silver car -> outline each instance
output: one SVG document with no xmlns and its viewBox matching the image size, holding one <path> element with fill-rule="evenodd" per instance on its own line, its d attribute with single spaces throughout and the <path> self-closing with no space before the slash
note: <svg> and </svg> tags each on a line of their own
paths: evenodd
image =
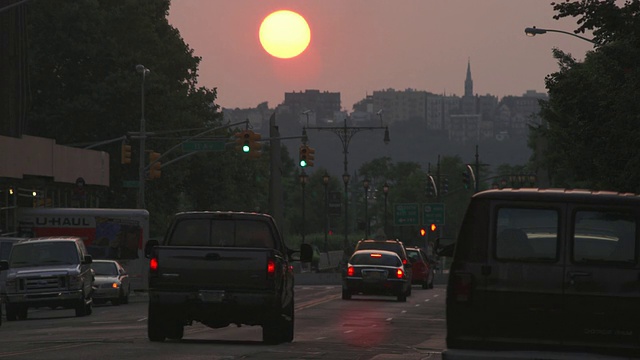
<svg viewBox="0 0 640 360">
<path fill-rule="evenodd" d="M 94 260 L 91 266 L 94 272 L 95 278 L 93 294 L 92 295 L 94 303 L 99 304 L 110 301 L 112 305 L 128 304 L 131 289 L 130 284 L 130 279 L 127 273 L 120 263 L 114 260 Z"/>
</svg>

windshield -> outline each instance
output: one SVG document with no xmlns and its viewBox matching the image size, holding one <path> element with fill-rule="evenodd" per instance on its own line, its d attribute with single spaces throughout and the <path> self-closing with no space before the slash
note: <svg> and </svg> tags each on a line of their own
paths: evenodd
<svg viewBox="0 0 640 360">
<path fill-rule="evenodd" d="M 95 275 L 105 275 L 109 276 L 112 275 L 118 275 L 118 271 L 117 267 L 115 263 L 107 262 L 96 262 L 94 261 L 91 265 L 91 266 L 95 273 Z"/>
<path fill-rule="evenodd" d="M 39 243 L 26 243 L 14 245 L 10 257 L 10 267 L 14 268 L 40 266 L 63 265 L 73 265 L 79 263 L 78 250 L 73 242 L 43 242 Z"/>
</svg>

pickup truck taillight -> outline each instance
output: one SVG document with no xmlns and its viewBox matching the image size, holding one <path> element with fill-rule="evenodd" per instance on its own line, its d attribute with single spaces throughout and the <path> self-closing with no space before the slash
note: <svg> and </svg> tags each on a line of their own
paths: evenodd
<svg viewBox="0 0 640 360">
<path fill-rule="evenodd" d="M 151 258 L 149 264 L 149 268 L 150 272 L 154 273 L 157 272 L 158 268 L 158 259 L 156 258 Z"/>
<path fill-rule="evenodd" d="M 275 276 L 276 268 L 276 264 L 274 259 L 268 259 L 267 264 L 267 274 L 270 278 L 271 277 Z"/>
</svg>

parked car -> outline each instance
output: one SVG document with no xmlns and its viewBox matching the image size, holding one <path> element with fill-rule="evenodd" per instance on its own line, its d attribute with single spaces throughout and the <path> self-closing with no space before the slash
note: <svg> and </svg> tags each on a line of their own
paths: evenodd
<svg viewBox="0 0 640 360">
<path fill-rule="evenodd" d="M 421 249 L 417 247 L 407 247 L 406 250 L 407 254 L 412 266 L 412 284 L 416 284 L 421 285 L 423 289 L 432 289 L 434 282 L 435 272 L 431 262 L 430 262 L 426 253 Z"/>
<path fill-rule="evenodd" d="M 384 295 L 397 297 L 398 301 L 406 302 L 407 294 L 411 285 L 411 281 L 406 275 L 405 266 L 399 256 L 394 252 L 383 250 L 376 249 L 372 250 L 363 250 L 355 251 L 348 261 L 346 269 L 343 274 L 342 295 L 342 300 L 350 300 L 353 295 Z"/>
<path fill-rule="evenodd" d="M 454 256 L 449 271 L 446 303 L 447 347 L 442 359 L 468 359 L 471 352 L 475 359 L 503 358 L 500 349 L 512 357 L 514 348 L 524 354 L 531 351 L 538 352 L 537 358 L 552 358 L 549 354 L 580 352 L 574 355 L 585 358 L 587 354 L 640 355 L 640 310 L 639 260 L 640 198 L 636 195 L 600 191 L 553 189 L 496 189 L 477 193 L 471 198 L 455 246 L 438 247 L 440 256 Z"/>
<path fill-rule="evenodd" d="M 131 290 L 130 280 L 129 276 L 121 264 L 115 260 L 93 260 L 91 266 L 94 271 L 95 280 L 94 284 L 93 299 L 95 304 L 99 304 L 109 302 L 113 305 L 127 304 L 129 301 L 129 297 Z"/>
<path fill-rule="evenodd" d="M 409 280 L 409 284 L 411 284 L 412 278 L 412 266 L 407 255 L 404 244 L 399 239 L 388 239 L 384 240 L 372 239 L 361 239 L 356 245 L 354 251 L 369 249 L 384 250 L 391 251 L 397 254 L 400 258 L 404 266 L 405 277 Z M 409 285 L 406 296 L 410 296 L 412 287 Z"/>
</svg>

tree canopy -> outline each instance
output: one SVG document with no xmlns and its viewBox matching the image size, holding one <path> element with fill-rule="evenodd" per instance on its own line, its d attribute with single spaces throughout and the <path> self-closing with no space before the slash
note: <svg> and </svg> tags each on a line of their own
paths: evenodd
<svg viewBox="0 0 640 360">
<path fill-rule="evenodd" d="M 545 80 L 550 100 L 541 103 L 542 126 L 532 131 L 531 141 L 533 148 L 543 143 L 542 150 L 534 159 L 536 166 L 547 168 L 552 186 L 575 188 L 583 188 L 629 192 L 640 192 L 640 149 L 637 145 L 640 132 L 640 72 L 637 63 L 640 53 L 640 0 L 627 1 L 619 7 L 614 0 L 600 1 L 581 0 L 552 3 L 558 14 L 554 18 L 577 17 L 579 26 L 574 33 L 593 32 L 594 49 L 586 54 L 583 62 L 578 62 L 573 56 L 558 49 L 553 49 L 553 55 L 559 65 L 559 71 L 548 75 Z"/>
</svg>

